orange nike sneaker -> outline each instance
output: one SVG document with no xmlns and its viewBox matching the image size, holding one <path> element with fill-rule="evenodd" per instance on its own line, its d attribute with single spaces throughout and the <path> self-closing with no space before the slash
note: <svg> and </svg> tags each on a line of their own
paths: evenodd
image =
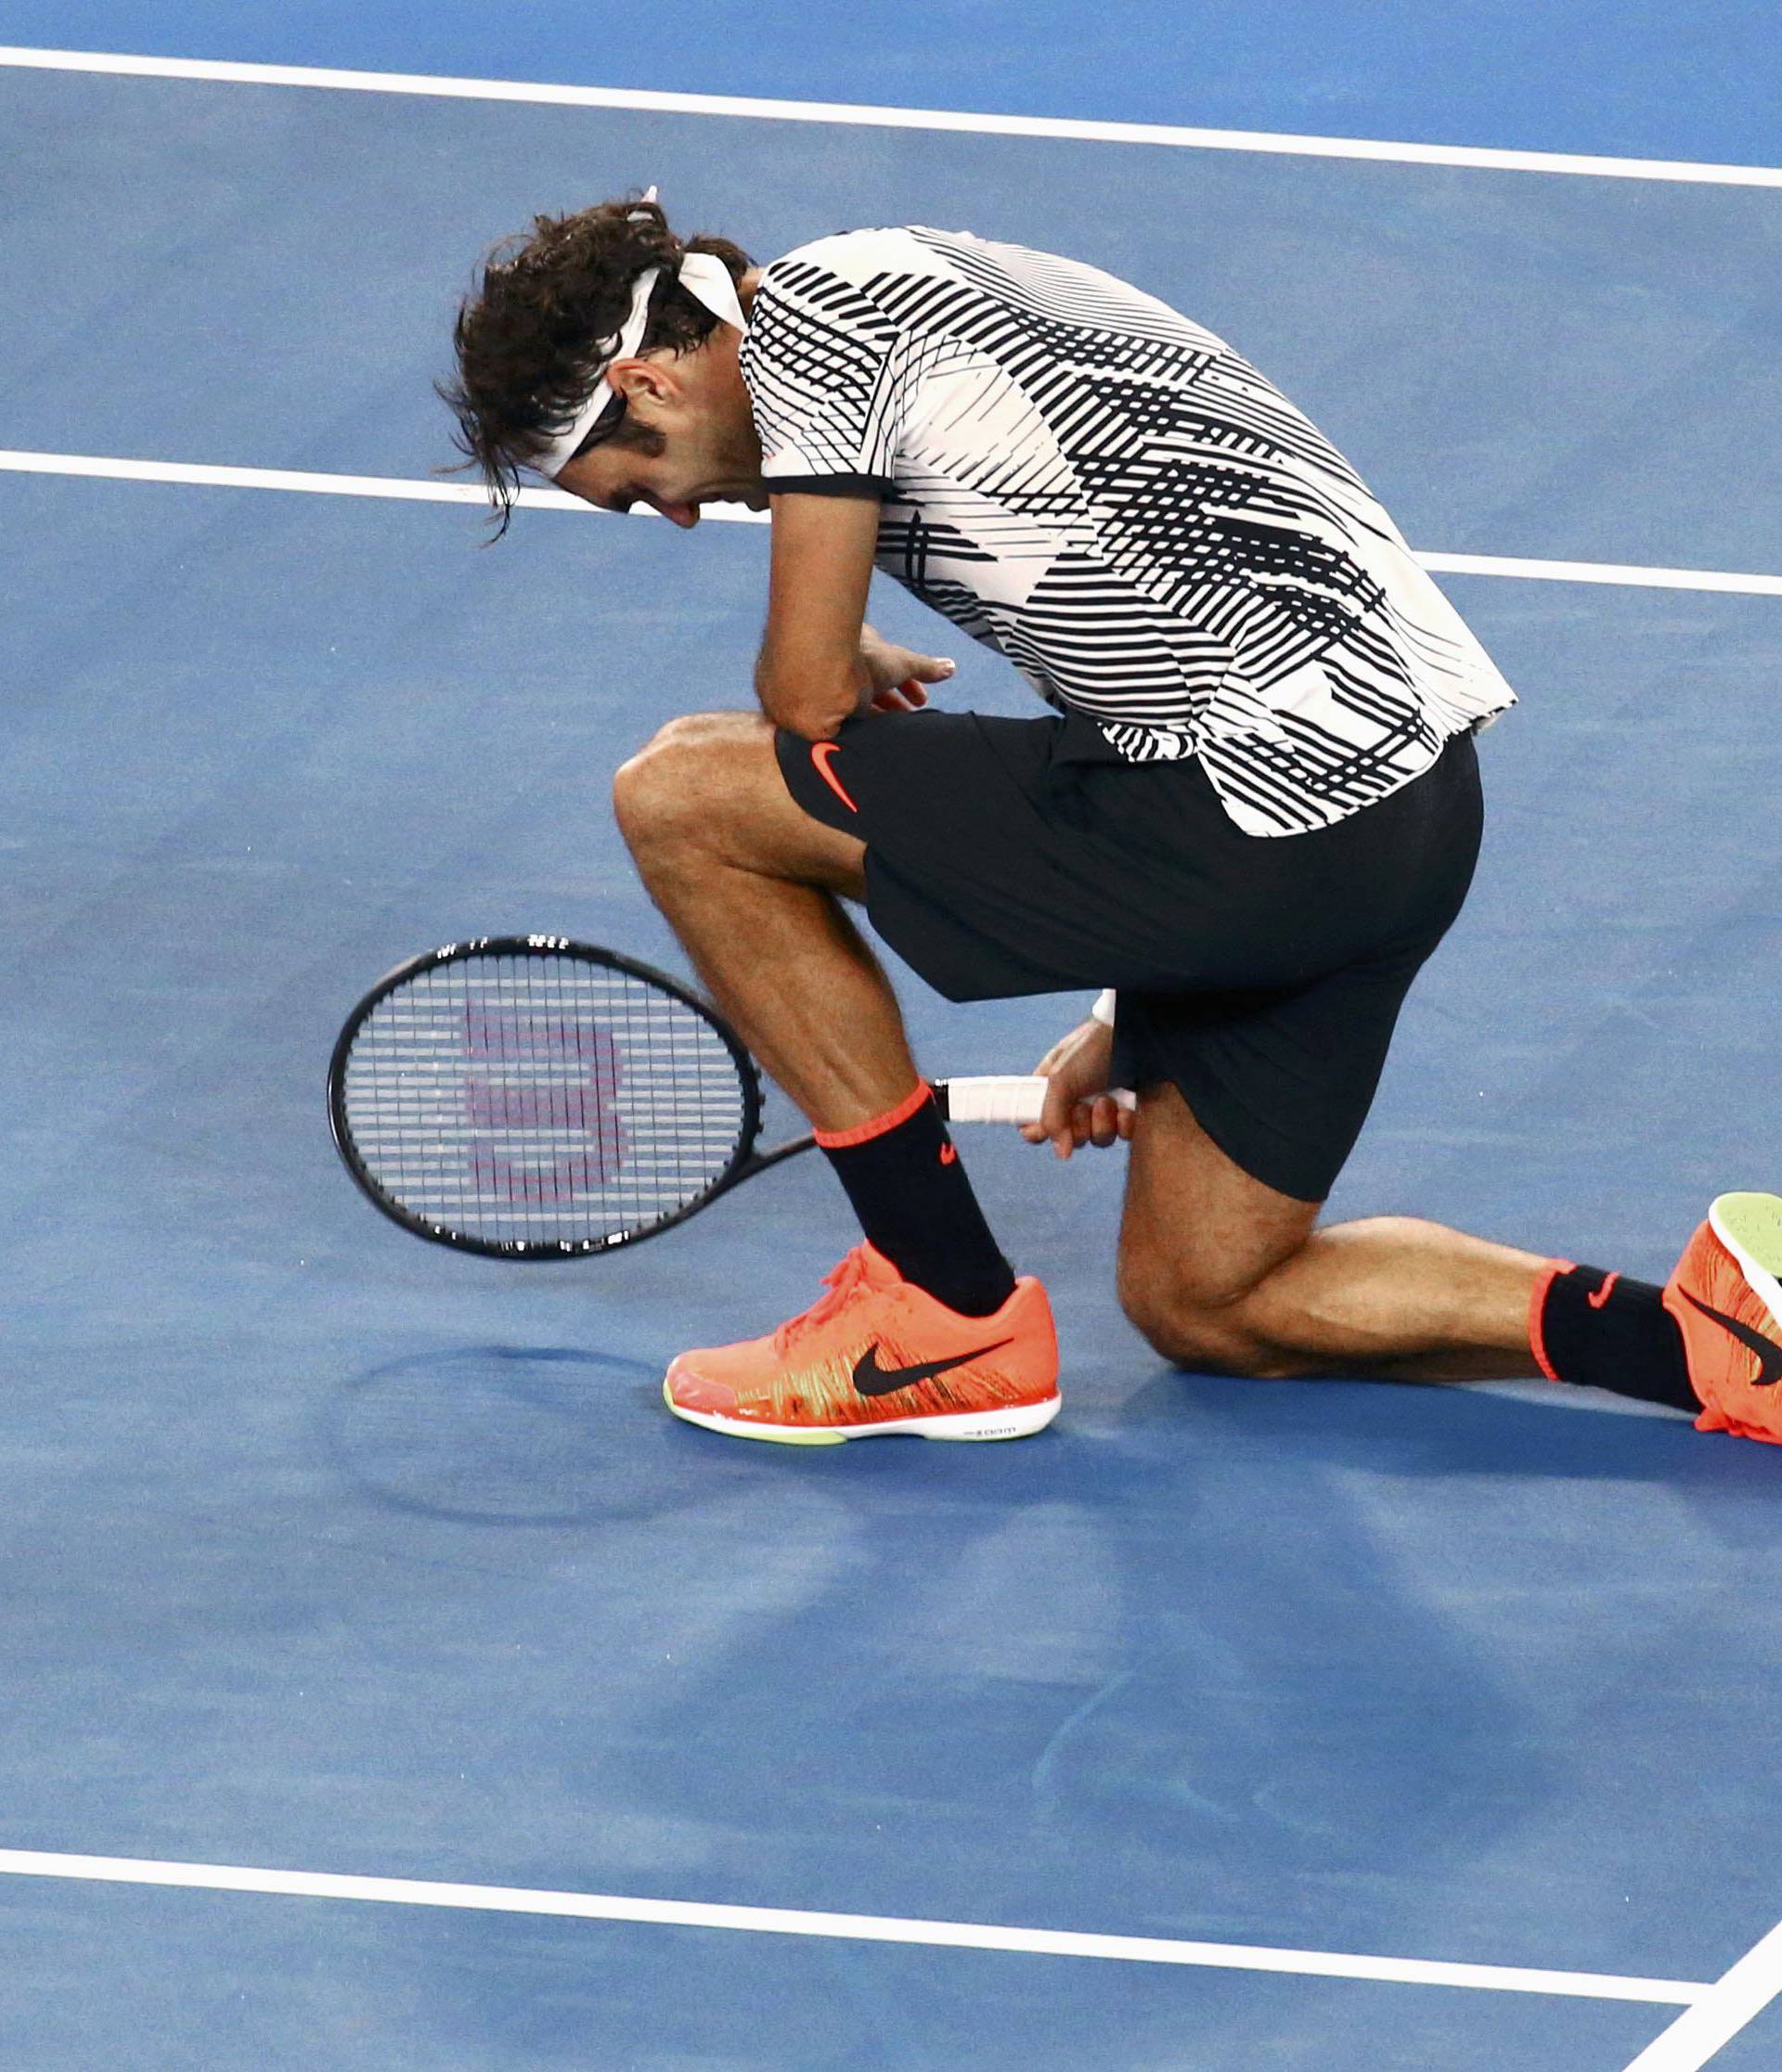
<svg viewBox="0 0 1782 2072">
<path fill-rule="evenodd" d="M 1782 1369 L 1782 1198 L 1768 1193 L 1734 1191 L 1713 1201 L 1707 1220 L 1697 1229 L 1663 1292 L 1663 1304 L 1682 1331 L 1689 1380 L 1704 1407 L 1696 1422 L 1700 1431 L 1724 1430 L 1774 1444 L 1782 1444 L 1782 1405 L 1777 1401 Z"/>
<path fill-rule="evenodd" d="M 1060 1409 L 1055 1333 L 1046 1293 L 1038 1279 L 1022 1277 L 1003 1306 L 986 1318 L 959 1315 L 905 1279 L 870 1242 L 861 1242 L 825 1279 L 830 1293 L 767 1337 L 678 1355 L 667 1370 L 663 1391 L 670 1411 L 688 1422 L 736 1435 L 795 1444 L 831 1444 L 855 1437 L 901 1433 L 939 1439 L 983 1440 L 1026 1436 L 1048 1425 Z"/>
</svg>

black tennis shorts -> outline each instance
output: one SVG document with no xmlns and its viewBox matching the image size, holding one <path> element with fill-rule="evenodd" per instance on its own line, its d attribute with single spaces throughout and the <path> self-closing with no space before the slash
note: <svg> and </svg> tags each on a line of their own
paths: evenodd
<svg viewBox="0 0 1782 2072">
<path fill-rule="evenodd" d="M 1138 1087 L 1173 1082 L 1207 1134 L 1245 1172 L 1298 1201 L 1324 1201 L 1354 1144 L 1375 1093 L 1396 1021 L 1412 980 L 1459 913 L 1474 872 L 1482 830 L 1481 791 L 1472 735 L 1456 735 L 1431 769 L 1387 798 L 1324 830 L 1271 839 L 1246 835 L 1229 819 L 1197 760 L 1140 765 L 1123 761 L 1078 715 L 1022 720 L 930 710 L 851 719 L 831 744 L 778 732 L 778 760 L 794 800 L 818 820 L 865 840 L 868 911 L 876 932 L 932 986 L 956 1001 L 1117 986 L 1115 1082 Z"/>
</svg>

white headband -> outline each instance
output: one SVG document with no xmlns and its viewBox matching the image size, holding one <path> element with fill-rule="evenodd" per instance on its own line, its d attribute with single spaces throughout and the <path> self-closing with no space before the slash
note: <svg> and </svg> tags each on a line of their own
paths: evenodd
<svg viewBox="0 0 1782 2072">
<path fill-rule="evenodd" d="M 647 326 L 651 295 L 664 268 L 652 265 L 639 276 L 628 314 L 621 328 L 615 351 L 601 363 L 600 374 L 571 423 L 526 464 L 550 479 L 558 475 L 615 397 L 606 374 L 615 361 L 636 355 Z M 717 317 L 742 331 L 745 325 L 734 281 L 725 263 L 713 253 L 688 253 L 683 259 L 676 275 L 681 286 Z M 653 202 L 657 190 L 652 186 L 644 199 Z"/>
</svg>

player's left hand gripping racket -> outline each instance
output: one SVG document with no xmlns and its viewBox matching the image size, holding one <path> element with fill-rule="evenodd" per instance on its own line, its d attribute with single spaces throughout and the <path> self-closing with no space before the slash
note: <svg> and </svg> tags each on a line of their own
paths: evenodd
<svg viewBox="0 0 1782 2072">
<path fill-rule="evenodd" d="M 760 1075 L 740 1039 L 714 1010 L 669 976 L 626 957 L 557 936 L 467 940 L 418 956 L 388 973 L 351 1012 L 329 1068 L 328 1099 L 333 1139 L 351 1175 L 380 1209 L 415 1235 L 460 1249 L 519 1261 L 584 1256 L 654 1235 L 681 1222 L 742 1181 L 813 1146 L 809 1134 L 762 1152 Z M 936 1082 L 941 1112 L 951 1120 L 1018 1123 L 1040 1120 L 1045 1079 L 1023 1075 Z"/>
</svg>

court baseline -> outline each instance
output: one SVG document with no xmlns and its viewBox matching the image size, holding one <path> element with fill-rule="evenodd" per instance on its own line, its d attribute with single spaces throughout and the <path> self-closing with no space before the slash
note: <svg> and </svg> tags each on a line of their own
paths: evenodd
<svg viewBox="0 0 1782 2072">
<path fill-rule="evenodd" d="M 1486 1964 L 1400 1959 L 1196 1941 L 507 1887 L 501 1886 L 0 1848 L 0 1874 L 282 1896 L 346 1899 L 489 1911 L 1130 1962 L 1692 2006 L 1717 1988 L 1692 1982 Z"/>
<path fill-rule="evenodd" d="M 1506 171 L 1772 187 L 1782 187 L 1782 168 L 1438 145 L 1092 120 L 1001 115 L 990 113 L 435 76 L 0 45 L 0 65 L 225 84 L 291 86 L 874 127 L 1055 138 L 1117 144 L 1266 153 Z"/>
</svg>

